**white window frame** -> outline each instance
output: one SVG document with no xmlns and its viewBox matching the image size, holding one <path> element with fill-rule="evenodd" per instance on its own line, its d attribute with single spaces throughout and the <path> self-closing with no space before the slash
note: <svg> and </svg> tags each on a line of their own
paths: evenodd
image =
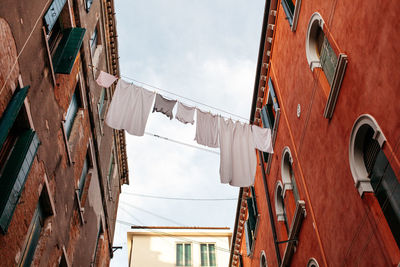
<svg viewBox="0 0 400 267">
<path fill-rule="evenodd" d="M 357 118 L 353 126 L 350 137 L 349 152 L 349 160 L 350 168 L 355 184 L 355 185 L 361 197 L 364 192 L 373 192 L 373 189 L 370 183 L 370 179 L 367 172 L 363 159 L 363 154 L 359 147 L 363 145 L 362 141 L 363 141 L 360 130 L 364 126 L 368 126 L 372 128 L 375 132 L 373 137 L 379 144 L 381 149 L 386 141 L 386 138 L 383 133 L 381 129 L 376 121 L 371 115 L 367 114 L 363 114 Z"/>
<path fill-rule="evenodd" d="M 212 242 L 207 242 L 209 243 L 201 243 L 200 246 L 200 266 L 203 267 L 215 267 L 210 265 L 210 259 L 209 261 L 210 257 L 209 258 L 210 254 L 209 247 L 210 244 L 214 245 L 215 251 L 214 249 L 215 255 L 215 261 L 216 265 L 214 266 L 217 266 L 217 258 L 216 247 L 216 243 Z M 201 265 L 201 245 L 206 245 L 207 251 L 207 265 Z"/>
</svg>

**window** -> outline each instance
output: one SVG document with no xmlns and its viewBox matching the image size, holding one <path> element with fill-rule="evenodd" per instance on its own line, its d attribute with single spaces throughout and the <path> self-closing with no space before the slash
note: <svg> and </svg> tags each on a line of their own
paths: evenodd
<svg viewBox="0 0 400 267">
<path fill-rule="evenodd" d="M 215 244 L 200 244 L 201 263 L 201 266 L 216 266 L 216 265 Z"/>
<path fill-rule="evenodd" d="M 285 147 L 283 151 L 281 166 L 281 173 L 283 184 L 283 195 L 285 195 L 286 190 L 293 190 L 294 197 L 296 202 L 300 199 L 297 187 L 292 166 L 292 162 L 293 162 L 289 147 Z"/>
<path fill-rule="evenodd" d="M 107 182 L 109 194 L 109 199 L 112 200 L 112 180 L 114 173 L 114 166 L 115 164 L 114 153 L 112 149 L 111 153 L 109 167 L 107 177 Z"/>
<path fill-rule="evenodd" d="M 247 255 L 251 255 L 253 246 L 256 236 L 256 232 L 258 220 L 258 212 L 256 198 L 255 190 L 253 186 L 250 187 L 251 193 L 251 197 L 246 198 L 247 202 L 247 205 L 248 217 L 245 223 L 246 244 L 247 248 Z"/>
<path fill-rule="evenodd" d="M 17 88 L 14 93 L 0 120 L 0 202 L 0 231 L 4 234 L 7 230 L 20 197 L 33 162 L 40 142 L 37 135 L 30 127 L 26 111 L 23 106 L 29 86 L 22 88 Z"/>
<path fill-rule="evenodd" d="M 97 47 L 98 43 L 98 27 L 96 26 L 90 39 L 90 44 L 91 52 L 92 56 L 93 56 Z"/>
<path fill-rule="evenodd" d="M 267 266 L 267 261 L 266 256 L 264 251 L 261 251 L 260 260 L 260 267 L 267 267 L 268 265 Z"/>
<path fill-rule="evenodd" d="M 88 173 L 90 161 L 88 154 L 87 154 L 84 161 L 80 178 L 78 184 L 79 193 L 79 197 L 82 198 L 82 195 L 84 190 L 86 179 Z"/>
<path fill-rule="evenodd" d="M 85 0 L 85 8 L 88 13 L 90 10 L 90 8 L 93 2 L 93 0 Z"/>
<path fill-rule="evenodd" d="M 96 241 L 95 250 L 91 266 L 98 266 L 99 260 L 97 259 L 98 257 L 98 251 L 101 250 L 102 244 L 103 239 L 104 241 L 104 233 L 103 228 L 101 220 L 100 222 L 99 229 L 97 235 Z"/>
<path fill-rule="evenodd" d="M 98 115 L 99 117 L 100 123 L 101 125 L 104 120 L 107 103 L 107 96 L 106 89 L 104 88 L 102 88 L 101 92 L 97 106 L 98 106 Z"/>
<path fill-rule="evenodd" d="M 301 4 L 301 0 L 296 0 L 294 4 L 294 1 L 292 0 L 282 0 L 281 2 L 292 31 L 296 31 L 299 14 Z"/>
<path fill-rule="evenodd" d="M 272 133 L 272 144 L 274 145 L 276 137 L 277 127 L 279 122 L 280 114 L 280 109 L 277 97 L 276 96 L 273 84 L 271 78 L 270 78 L 268 82 L 268 89 L 269 87 L 268 97 L 266 105 L 262 108 L 261 113 L 261 117 L 264 129 L 265 128 L 270 128 Z M 265 152 L 263 152 L 265 162 L 269 162 L 269 153 Z"/>
<path fill-rule="evenodd" d="M 319 265 L 317 261 L 313 258 L 309 259 L 309 260 L 307 264 L 307 267 L 319 267 Z"/>
<path fill-rule="evenodd" d="M 289 228 L 288 221 L 286 213 L 286 209 L 283 196 L 283 190 L 282 185 L 279 181 L 276 186 L 275 195 L 275 206 L 277 219 L 278 223 L 280 221 L 284 222 L 285 228 L 288 235 L 289 233 Z"/>
<path fill-rule="evenodd" d="M 66 0 L 54 0 L 45 14 L 44 19 L 46 39 L 49 51 L 49 57 L 51 57 L 54 73 L 70 74 L 77 55 L 81 46 L 86 29 L 82 28 L 73 28 L 71 15 L 68 4 L 66 6 Z"/>
<path fill-rule="evenodd" d="M 306 41 L 306 55 L 309 66 L 312 71 L 316 68 L 322 68 L 324 74 L 330 86 L 326 91 L 330 93 L 325 108 L 324 113 L 324 117 L 328 119 L 332 117 L 334 109 L 347 66 L 347 55 L 343 53 L 336 54 L 329 41 L 327 36 L 325 35 L 324 28 L 325 24 L 320 14 L 316 12 L 311 17 L 308 27 Z"/>
<path fill-rule="evenodd" d="M 80 90 L 79 81 L 78 81 L 73 95 L 72 96 L 67 112 L 65 119 L 64 125 L 67 138 L 69 138 L 71 133 L 72 127 L 79 108 L 81 107 L 80 92 Z"/>
<path fill-rule="evenodd" d="M 373 192 L 381 207 L 383 213 L 390 228 L 394 238 L 400 249 L 400 184 L 382 148 L 385 138 L 375 120 L 370 115 L 362 115 L 357 120 L 353 128 L 350 141 L 350 165 L 352 173 L 361 196 L 365 192 Z"/>
<path fill-rule="evenodd" d="M 191 255 L 192 253 L 191 248 L 191 244 L 189 243 L 180 243 L 176 244 L 176 266 L 192 266 L 192 259 Z"/>
</svg>

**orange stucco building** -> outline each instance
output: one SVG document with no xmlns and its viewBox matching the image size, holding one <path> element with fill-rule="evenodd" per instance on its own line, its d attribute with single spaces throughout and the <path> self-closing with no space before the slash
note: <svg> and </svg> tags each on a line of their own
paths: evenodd
<svg viewBox="0 0 400 267">
<path fill-rule="evenodd" d="M 398 104 L 400 97 L 400 51 L 399 18 L 400 4 L 394 1 L 335 1 L 267 0 L 265 10 L 250 119 L 254 124 L 272 129 L 274 154 L 258 153 L 258 163 L 254 187 L 241 188 L 232 243 L 230 266 L 398 266 L 400 262 L 400 108 Z"/>
</svg>

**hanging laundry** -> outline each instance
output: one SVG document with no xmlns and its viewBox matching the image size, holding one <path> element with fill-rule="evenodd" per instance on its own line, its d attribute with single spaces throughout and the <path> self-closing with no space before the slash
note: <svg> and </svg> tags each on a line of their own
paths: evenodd
<svg viewBox="0 0 400 267">
<path fill-rule="evenodd" d="M 257 161 L 251 129 L 251 126 L 247 124 L 241 124 L 240 122 L 236 122 L 234 128 L 233 136 L 232 153 L 232 180 L 228 183 L 232 186 L 243 187 L 247 187 L 253 185 L 255 177 Z"/>
<path fill-rule="evenodd" d="M 107 88 L 111 86 L 117 79 L 118 78 L 108 73 L 101 71 L 100 72 L 100 73 L 96 80 L 96 81 L 99 86 Z"/>
<path fill-rule="evenodd" d="M 172 121 L 173 117 L 172 111 L 177 101 L 175 100 L 170 100 L 165 98 L 161 95 L 160 94 L 156 94 L 156 98 L 155 103 L 153 110 L 153 112 L 160 112 L 164 114 L 171 119 Z"/>
<path fill-rule="evenodd" d="M 220 128 L 219 132 L 220 154 L 220 177 L 221 183 L 229 183 L 232 179 L 233 174 L 232 157 L 232 150 L 233 138 L 234 124 L 231 119 L 227 120 L 220 116 L 219 121 Z"/>
<path fill-rule="evenodd" d="M 196 133 L 194 141 L 195 140 L 196 140 L 198 144 L 204 145 L 210 147 L 215 148 L 219 147 L 218 132 L 218 116 L 214 115 L 209 112 L 204 112 L 198 109 L 197 110 L 197 114 Z"/>
<path fill-rule="evenodd" d="M 252 134 L 255 146 L 257 149 L 264 152 L 273 153 L 272 141 L 271 134 L 271 129 L 267 128 L 262 128 L 256 125 L 252 125 Z"/>
<path fill-rule="evenodd" d="M 107 114 L 106 121 L 107 125 L 115 129 L 124 129 L 130 134 L 138 136 L 143 136 L 150 111 L 155 97 L 155 93 L 138 86 L 126 82 L 120 79 L 117 85 Z"/>
<path fill-rule="evenodd" d="M 190 107 L 185 105 L 180 102 L 178 102 L 177 107 L 177 111 L 175 117 L 175 118 L 185 124 L 189 123 L 194 124 L 194 115 L 195 109 L 194 107 Z"/>
</svg>

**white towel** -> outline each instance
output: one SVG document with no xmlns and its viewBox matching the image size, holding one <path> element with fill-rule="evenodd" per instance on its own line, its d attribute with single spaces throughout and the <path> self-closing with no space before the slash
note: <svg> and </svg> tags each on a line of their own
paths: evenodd
<svg viewBox="0 0 400 267">
<path fill-rule="evenodd" d="M 252 125 L 252 134 L 255 146 L 259 150 L 264 152 L 273 153 L 272 141 L 271 134 L 271 129 L 267 128 L 262 128 L 256 125 Z"/>
<path fill-rule="evenodd" d="M 118 78 L 108 73 L 101 71 L 100 72 L 100 73 L 96 80 L 96 81 L 99 86 L 107 88 L 111 86 L 117 79 Z"/>
<path fill-rule="evenodd" d="M 232 153 L 232 159 L 233 173 L 232 179 L 229 184 L 233 186 L 242 187 L 247 187 L 253 185 L 255 177 L 257 161 L 251 129 L 251 126 L 247 124 L 241 124 L 240 122 L 236 122 L 234 128 L 233 138 Z"/>
<path fill-rule="evenodd" d="M 130 84 L 120 79 L 117 85 L 107 114 L 106 121 L 107 125 L 115 129 L 124 129 L 130 134 L 138 136 L 143 136 L 150 111 L 155 97 L 155 93 L 138 86 Z"/>
<path fill-rule="evenodd" d="M 198 144 L 204 145 L 210 147 L 215 148 L 219 147 L 218 132 L 218 116 L 212 114 L 208 112 L 204 112 L 198 109 L 197 110 L 197 114 L 196 133 L 194 141 L 195 140 L 196 140 Z"/>
<path fill-rule="evenodd" d="M 220 117 L 219 120 L 220 131 L 219 132 L 220 154 L 220 177 L 221 183 L 227 183 L 231 182 L 233 174 L 232 157 L 233 134 L 234 128 L 234 122 L 230 119 L 226 121 L 223 117 Z"/>
<path fill-rule="evenodd" d="M 193 107 L 189 107 L 185 105 L 180 102 L 178 102 L 177 107 L 177 111 L 175 117 L 175 118 L 185 124 L 188 123 L 194 124 L 194 116 L 195 108 Z"/>
</svg>

